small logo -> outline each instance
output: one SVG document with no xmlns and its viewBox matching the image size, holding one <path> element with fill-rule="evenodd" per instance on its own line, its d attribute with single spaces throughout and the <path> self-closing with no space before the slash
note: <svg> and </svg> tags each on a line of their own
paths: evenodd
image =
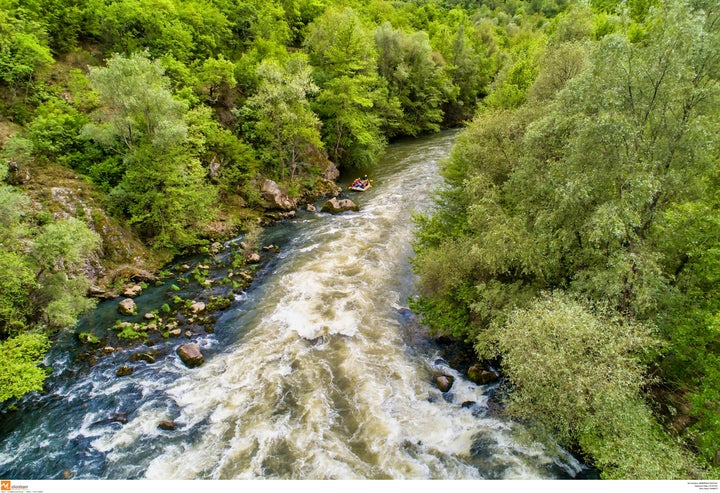
<svg viewBox="0 0 720 493">
<path fill-rule="evenodd" d="M 11 481 L 9 480 L 1 480 L 0 483 L 0 490 L 3 491 L 10 491 L 11 489 Z"/>
</svg>

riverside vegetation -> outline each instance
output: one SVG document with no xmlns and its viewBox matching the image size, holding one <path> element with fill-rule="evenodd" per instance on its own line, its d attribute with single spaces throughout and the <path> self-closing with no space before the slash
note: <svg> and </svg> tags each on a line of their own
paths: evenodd
<svg viewBox="0 0 720 493">
<path fill-rule="evenodd" d="M 94 288 L 111 289 L 132 275 L 156 269 L 177 254 L 197 251 L 220 239 L 253 229 L 269 205 L 261 192 L 268 179 L 280 185 L 289 207 L 332 190 L 332 169 L 375 166 L 389 139 L 432 132 L 472 120 L 443 171 L 446 182 L 433 215 L 419 218 L 416 265 L 422 295 L 414 306 L 433 329 L 475 345 L 479 357 L 500 364 L 506 377 L 507 411 L 583 455 L 607 477 L 632 479 L 718 477 L 720 431 L 720 337 L 718 331 L 718 124 L 719 8 L 711 1 L 595 0 L 588 3 L 557 0 L 506 1 L 170 0 L 0 0 L 0 247 L 0 402 L 42 389 L 45 371 L 39 367 L 55 332 L 71 326 L 94 303 L 85 295 Z"/>
<path fill-rule="evenodd" d="M 718 275 L 720 271 L 718 95 L 720 10 L 715 2 L 629 2 L 625 11 L 615 15 L 604 2 L 572 9 L 558 17 L 553 29 L 529 37 L 495 79 L 493 89 L 442 170 L 448 186 L 439 195 L 437 212 L 421 219 L 415 267 L 420 276 L 422 296 L 416 303 L 428 324 L 474 344 L 480 358 L 501 364 L 508 381 L 507 411 L 592 460 L 605 478 L 670 479 L 717 476 L 720 463 L 720 351 Z"/>
</svg>

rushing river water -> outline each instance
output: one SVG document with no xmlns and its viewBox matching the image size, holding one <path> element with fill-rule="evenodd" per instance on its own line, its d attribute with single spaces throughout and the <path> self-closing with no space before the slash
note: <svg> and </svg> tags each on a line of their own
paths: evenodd
<svg viewBox="0 0 720 493">
<path fill-rule="evenodd" d="M 413 211 L 428 210 L 437 181 L 438 162 L 448 155 L 455 133 L 446 133 L 392 145 L 373 174 L 374 188 L 351 197 L 359 203 L 361 211 L 334 216 L 301 212 L 297 217 L 268 229 L 262 242 L 283 246 L 258 285 L 247 292 L 247 298 L 221 313 L 213 333 L 198 341 L 207 357 L 204 366 L 188 370 L 174 354 L 155 363 L 139 363 L 133 375 L 117 378 L 112 354 L 93 366 L 77 370 L 71 356 L 75 339 L 68 334 L 51 353 L 54 369 L 47 394 L 27 397 L 17 412 L 6 412 L 0 425 L 0 477 L 24 479 L 87 478 L 225 479 L 270 478 L 306 479 L 417 478 L 493 479 L 574 477 L 585 469 L 573 457 L 555 446 L 531 441 L 521 426 L 495 417 L 488 409 L 488 388 L 474 385 L 445 364 L 433 343 L 418 336 L 406 310 L 400 310 L 414 293 L 410 265 Z M 442 394 L 431 381 L 438 372 L 456 377 L 450 392 Z M 83 321 L 86 325 L 115 313 L 111 301 Z M 165 432 L 157 427 L 162 420 L 173 420 L 177 429 Z"/>
</svg>

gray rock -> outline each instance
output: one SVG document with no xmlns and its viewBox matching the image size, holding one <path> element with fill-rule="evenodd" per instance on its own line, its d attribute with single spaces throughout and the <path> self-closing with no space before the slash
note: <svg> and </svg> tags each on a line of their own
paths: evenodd
<svg viewBox="0 0 720 493">
<path fill-rule="evenodd" d="M 297 201 L 287 196 L 278 186 L 274 181 L 267 179 L 263 184 L 261 190 L 261 196 L 265 199 L 268 209 L 292 210 L 297 207 Z"/>
<path fill-rule="evenodd" d="M 192 343 L 188 343 L 182 345 L 178 348 L 177 353 L 185 365 L 191 368 L 199 366 L 204 363 L 204 358 L 202 354 L 198 345 Z"/>
<path fill-rule="evenodd" d="M 359 207 L 350 199 L 341 199 L 333 198 L 324 203 L 320 211 L 327 213 L 336 214 L 348 211 L 358 211 Z"/>
<path fill-rule="evenodd" d="M 335 164 L 331 162 L 329 162 L 322 174 L 323 178 L 329 181 L 333 181 L 337 179 L 340 174 L 339 170 Z"/>
</svg>

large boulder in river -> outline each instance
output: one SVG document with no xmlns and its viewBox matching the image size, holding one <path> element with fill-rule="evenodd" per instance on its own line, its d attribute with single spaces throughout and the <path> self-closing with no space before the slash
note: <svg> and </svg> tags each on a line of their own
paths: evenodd
<svg viewBox="0 0 720 493">
<path fill-rule="evenodd" d="M 190 368 L 196 367 L 202 365 L 204 362 L 204 358 L 200 350 L 200 348 L 197 344 L 189 343 L 180 346 L 177 351 L 178 356 L 180 357 L 184 364 Z"/>
<path fill-rule="evenodd" d="M 118 312 L 123 315 L 137 315 L 137 309 L 135 303 L 132 299 L 128 298 L 129 299 L 124 299 L 119 303 L 118 308 Z"/>
<path fill-rule="evenodd" d="M 359 207 L 350 199 L 342 199 L 332 198 L 325 203 L 322 207 L 321 212 L 336 214 L 348 211 L 358 211 Z"/>
<path fill-rule="evenodd" d="M 265 199 L 267 208 L 272 209 L 289 210 L 293 210 L 297 208 L 297 203 L 296 199 L 291 198 L 278 187 L 277 183 L 268 179 L 263 184 L 261 190 L 261 196 Z"/>
<path fill-rule="evenodd" d="M 443 393 L 448 392 L 451 388 L 454 382 L 454 378 L 452 376 L 444 375 L 439 375 L 435 377 L 435 382 L 437 386 Z"/>
</svg>

